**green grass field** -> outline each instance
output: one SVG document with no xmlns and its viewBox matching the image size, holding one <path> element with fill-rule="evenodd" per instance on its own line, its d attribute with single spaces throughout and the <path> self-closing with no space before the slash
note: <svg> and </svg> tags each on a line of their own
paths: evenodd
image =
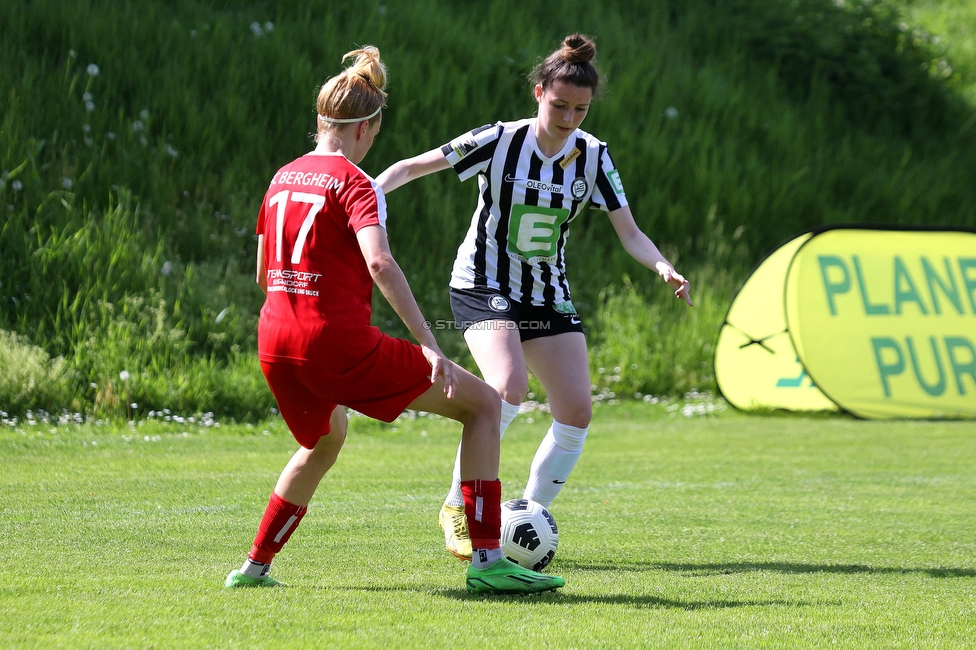
<svg viewBox="0 0 976 650">
<path fill-rule="evenodd" d="M 750 416 L 719 410 L 703 417 L 707 404 L 598 404 L 586 451 L 554 509 L 562 541 L 552 569 L 567 578 L 566 588 L 534 598 L 473 598 L 463 590 L 463 566 L 444 552 L 436 521 L 459 431 L 445 419 L 402 419 L 389 426 L 355 417 L 344 452 L 314 499 L 304 522 L 275 563 L 275 574 L 290 588 L 225 592 L 221 580 L 242 562 L 276 476 L 296 446 L 279 420 L 253 426 L 141 421 L 130 426 L 27 423 L 0 428 L 0 552 L 7 566 L 0 587 L 0 645 L 12 648 L 379 647 L 610 648 L 641 647 L 968 647 L 976 636 L 976 544 L 971 517 L 976 505 L 976 424 L 956 422 L 865 422 L 844 417 Z M 548 424 L 544 413 L 521 415 L 503 441 L 502 472 L 505 498 L 519 496 L 535 446 Z"/>
</svg>

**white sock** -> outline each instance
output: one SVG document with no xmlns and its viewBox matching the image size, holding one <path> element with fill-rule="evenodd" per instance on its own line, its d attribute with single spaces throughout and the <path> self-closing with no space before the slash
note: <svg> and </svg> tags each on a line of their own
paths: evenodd
<svg viewBox="0 0 976 650">
<path fill-rule="evenodd" d="M 461 507 L 464 505 L 463 498 L 461 491 L 461 446 L 459 442 L 453 474 L 453 480 L 451 488 L 445 502 L 446 506 Z M 518 413 L 519 409 L 519 405 L 509 403 L 503 399 L 501 402 L 500 437 L 500 441 L 504 436 L 505 432 Z"/>
<path fill-rule="evenodd" d="M 472 562 L 475 568 L 480 569 L 485 569 L 504 557 L 502 550 L 498 548 L 496 549 L 474 549 L 472 557 Z"/>
<path fill-rule="evenodd" d="M 267 576 L 270 571 L 270 564 L 266 564 L 255 562 L 249 558 L 245 560 L 245 561 L 240 570 L 241 573 L 249 577 L 256 578 Z"/>
<path fill-rule="evenodd" d="M 522 497 L 533 500 L 548 508 L 559 493 L 581 454 L 589 428 L 577 428 L 554 421 L 538 449 L 532 463 L 529 479 Z"/>
</svg>

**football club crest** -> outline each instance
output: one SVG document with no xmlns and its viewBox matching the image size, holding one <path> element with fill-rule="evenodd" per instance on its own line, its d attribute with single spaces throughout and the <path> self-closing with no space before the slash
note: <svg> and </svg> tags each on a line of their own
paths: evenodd
<svg viewBox="0 0 976 650">
<path fill-rule="evenodd" d="M 587 194 L 588 188 L 588 183 L 584 177 L 581 176 L 574 179 L 571 185 L 571 193 L 574 199 L 579 200 L 583 198 Z"/>
<path fill-rule="evenodd" d="M 495 294 L 490 297 L 488 301 L 488 305 L 491 310 L 498 312 L 507 312 L 510 308 L 510 303 L 507 298 L 499 294 Z"/>
</svg>

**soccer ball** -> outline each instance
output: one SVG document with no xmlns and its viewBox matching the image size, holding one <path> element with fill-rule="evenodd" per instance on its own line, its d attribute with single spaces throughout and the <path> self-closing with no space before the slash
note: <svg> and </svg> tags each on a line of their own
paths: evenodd
<svg viewBox="0 0 976 650">
<path fill-rule="evenodd" d="M 558 544 L 558 529 L 555 520 L 546 508 L 535 501 L 524 499 L 513 499 L 502 504 L 501 528 L 501 549 L 508 559 L 526 568 L 541 572 L 554 558 Z"/>
</svg>

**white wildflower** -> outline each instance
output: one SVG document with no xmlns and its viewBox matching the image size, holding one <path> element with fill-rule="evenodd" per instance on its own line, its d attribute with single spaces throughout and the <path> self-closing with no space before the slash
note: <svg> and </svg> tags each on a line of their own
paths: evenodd
<svg viewBox="0 0 976 650">
<path fill-rule="evenodd" d="M 88 75 L 94 77 L 99 75 L 100 71 L 99 66 L 93 63 L 92 63 L 87 66 L 86 71 Z"/>
</svg>

